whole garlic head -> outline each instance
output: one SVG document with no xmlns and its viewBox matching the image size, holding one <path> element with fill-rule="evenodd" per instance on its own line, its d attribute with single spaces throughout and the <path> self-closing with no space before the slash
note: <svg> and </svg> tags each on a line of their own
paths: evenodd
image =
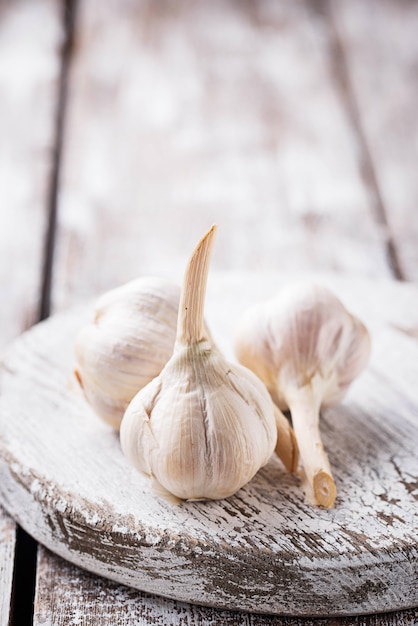
<svg viewBox="0 0 418 626">
<path fill-rule="evenodd" d="M 282 410 L 290 409 L 294 429 L 307 479 L 312 488 L 316 502 L 326 507 L 333 507 L 336 491 L 328 459 L 323 447 L 319 430 L 319 412 L 321 407 L 335 405 L 343 399 L 351 383 L 367 364 L 370 352 L 370 336 L 363 323 L 348 312 L 338 298 L 329 290 L 323 287 L 305 283 L 297 283 L 283 289 L 274 299 L 256 305 L 245 314 L 236 329 L 234 344 L 237 357 L 240 362 L 251 369 L 264 381 L 274 400 Z"/>
<path fill-rule="evenodd" d="M 159 376 L 137 394 L 128 407 L 122 421 L 120 433 L 122 450 L 136 468 L 150 477 L 166 492 L 184 500 L 221 499 L 233 494 L 249 481 L 269 459 L 275 448 L 277 433 L 272 400 L 262 382 L 245 367 L 228 363 L 208 337 L 203 324 L 203 311 L 207 277 L 215 227 L 212 227 L 197 245 L 186 270 L 179 310 L 176 344 L 173 355 Z"/>
<path fill-rule="evenodd" d="M 175 343 L 180 287 L 164 279 L 152 277 L 141 277 L 105 293 L 96 303 L 94 320 L 80 331 L 77 337 L 75 347 L 76 363 L 75 374 L 87 400 L 98 415 L 106 422 L 118 430 L 123 414 L 136 392 L 158 375 L 172 354 Z"/>
</svg>

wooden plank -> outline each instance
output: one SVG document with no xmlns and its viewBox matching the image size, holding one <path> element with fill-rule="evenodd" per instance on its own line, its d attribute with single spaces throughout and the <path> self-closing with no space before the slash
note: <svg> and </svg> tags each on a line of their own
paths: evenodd
<svg viewBox="0 0 418 626">
<path fill-rule="evenodd" d="M 91 626 L 103 626 L 117 622 L 118 626 L 191 626 L 212 626 L 216 625 L 229 626 L 317 626 L 415 626 L 418 619 L 418 610 L 409 610 L 392 614 L 351 618 L 307 619 L 240 613 L 190 605 L 159 597 L 151 596 L 112 582 L 79 569 L 41 547 L 38 559 L 38 570 L 42 585 L 38 589 L 38 594 L 35 601 L 34 626 L 63 626 L 79 624 L 87 624 Z"/>
<path fill-rule="evenodd" d="M 227 233 L 218 269 L 244 268 L 331 269 L 381 275 L 387 272 L 382 241 L 368 212 L 368 200 L 357 170 L 354 140 L 327 73 L 326 53 L 319 26 L 299 7 L 260 5 L 256 8 L 218 2 L 207 8 L 201 3 L 168 3 L 163 10 L 150 3 L 83 2 L 80 8 L 77 56 L 72 74 L 72 90 L 61 194 L 54 302 L 59 309 L 143 272 L 180 274 L 185 252 L 210 223 L 216 220 Z M 88 611 L 83 610 L 84 595 L 74 604 L 69 596 L 53 616 L 57 624 L 72 609 L 79 620 L 91 618 L 103 623 L 95 587 Z M 138 607 L 136 615 L 155 615 L 157 597 Z M 57 568 L 54 591 L 69 581 Z M 77 573 L 71 589 L 86 584 L 83 573 Z M 184 608 L 184 624 L 195 609 Z M 48 595 L 49 609 L 58 598 Z M 38 594 L 46 592 L 40 579 Z M 209 623 L 207 612 L 201 623 Z"/>
<path fill-rule="evenodd" d="M 362 130 L 373 161 L 374 174 L 376 178 L 387 228 L 387 236 L 393 240 L 400 262 L 400 269 L 404 276 L 411 280 L 418 280 L 418 221 L 417 217 L 418 191 L 417 165 L 418 159 L 418 121 L 417 117 L 418 81 L 417 71 L 418 55 L 418 4 L 414 2 L 390 0 L 363 2 L 359 0 L 348 2 L 336 0 L 332 2 L 335 25 L 344 49 L 352 88 Z"/>
<path fill-rule="evenodd" d="M 368 197 L 358 173 L 355 142 L 327 71 L 327 49 L 322 37 L 323 26 L 298 3 L 192 3 L 100 2 L 88 0 L 80 4 L 77 53 L 72 70 L 72 85 L 60 203 L 53 301 L 59 309 L 141 273 L 181 274 L 185 253 L 212 221 L 217 221 L 225 233 L 217 269 L 334 269 L 378 275 L 388 274 L 381 236 L 370 215 Z M 103 602 L 112 585 L 65 564 L 58 565 L 42 552 L 42 566 L 54 568 L 53 584 L 45 589 L 41 578 L 38 582 L 38 597 L 43 598 L 39 622 L 53 612 L 55 623 L 61 624 L 69 614 L 87 622 L 105 623 L 112 608 Z M 118 611 L 125 620 L 124 601 L 129 600 L 128 623 L 147 619 L 148 623 L 228 623 L 226 614 L 174 603 L 142 595 L 132 608 L 132 590 L 117 587 Z M 67 568 L 71 567 L 72 585 L 66 598 L 55 596 L 59 588 L 67 589 Z M 241 623 L 263 623 L 240 614 Z M 77 597 L 76 589 L 88 589 Z"/>
<path fill-rule="evenodd" d="M 271 270 L 331 269 L 371 275 L 388 275 L 382 239 L 370 213 L 368 196 L 359 172 L 354 138 L 330 74 L 322 19 L 299 3 L 255 3 L 220 0 L 211 3 L 182 0 L 168 3 L 85 0 L 79 9 L 76 53 L 72 69 L 68 120 L 60 197 L 54 293 L 54 305 L 60 308 L 142 273 L 182 275 L 185 253 L 213 221 L 219 223 L 223 238 L 215 268 Z"/>
<path fill-rule="evenodd" d="M 0 351 L 27 327 L 37 320 L 41 297 L 43 250 L 43 241 L 48 219 L 48 188 L 51 171 L 54 140 L 54 119 L 57 93 L 56 84 L 59 71 L 59 45 L 61 34 L 57 3 L 51 0 L 0 2 L 0 195 L 1 199 L 0 222 L 0 288 L 3 304 L 0 311 Z M 16 524 L 0 506 L 0 626 L 8 626 L 11 600 L 16 538 Z"/>
<path fill-rule="evenodd" d="M 2 206 L 0 213 L 0 284 L 2 293 L 7 294 L 1 312 L 0 337 L 0 350 L 14 337 L 38 319 L 42 284 L 43 243 L 48 221 L 48 196 L 54 144 L 57 83 L 60 68 L 59 51 L 61 32 L 58 3 L 51 0 L 19 0 L 0 4 L 0 194 Z"/>
<path fill-rule="evenodd" d="M 418 290 L 412 285 L 335 279 L 328 282 L 352 312 L 360 314 L 370 328 L 374 348 L 370 365 L 354 385 L 343 405 L 322 412 L 322 433 L 339 492 L 334 510 L 324 510 L 307 505 L 298 479 L 286 473 L 277 458 L 272 458 L 253 480 L 231 498 L 214 502 L 187 502 L 177 507 L 154 494 L 147 479 L 134 470 L 123 456 L 116 433 L 94 416 L 82 397 L 68 384 L 73 362 L 74 337 L 89 311 L 77 311 L 56 317 L 29 332 L 15 344 L 6 361 L 0 415 L 0 499 L 41 543 L 78 565 L 116 581 L 152 593 L 216 607 L 303 616 L 342 615 L 408 608 L 418 603 L 417 570 L 418 534 L 416 464 L 418 394 L 416 387 L 418 342 L 393 327 L 408 314 L 417 321 Z M 212 281 L 217 296 L 207 307 L 207 319 L 226 344 L 241 309 L 271 293 L 272 274 L 241 275 Z M 283 277 L 275 276 L 274 284 L 280 285 Z"/>
<path fill-rule="evenodd" d="M 0 506 L 0 626 L 8 626 L 11 597 L 15 541 L 16 529 L 15 523 L 9 515 Z"/>
</svg>

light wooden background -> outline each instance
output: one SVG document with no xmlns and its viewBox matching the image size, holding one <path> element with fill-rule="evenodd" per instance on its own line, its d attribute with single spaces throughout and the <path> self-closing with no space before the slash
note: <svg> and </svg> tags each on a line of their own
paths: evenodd
<svg viewBox="0 0 418 626">
<path fill-rule="evenodd" d="M 175 0 L 0 0 L 0 348 L 37 321 L 140 274 L 182 275 L 187 254 L 207 227 L 216 221 L 220 228 L 213 270 L 335 271 L 345 275 L 418 282 L 418 2 L 409 0 Z M 380 616 L 317 620 L 254 616 L 194 607 L 140 594 L 83 572 L 37 546 L 22 533 L 4 511 L 0 510 L 0 626 L 32 624 L 30 597 L 34 593 L 33 625 L 213 625 L 230 624 L 290 626 L 372 625 L 411 626 L 418 623 L 418 609 Z"/>
</svg>

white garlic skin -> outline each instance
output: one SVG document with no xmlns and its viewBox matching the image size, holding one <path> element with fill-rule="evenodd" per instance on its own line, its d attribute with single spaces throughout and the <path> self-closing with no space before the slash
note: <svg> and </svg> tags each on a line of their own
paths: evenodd
<svg viewBox="0 0 418 626">
<path fill-rule="evenodd" d="M 120 435 L 123 453 L 136 468 L 150 477 L 159 490 L 183 500 L 223 499 L 232 495 L 253 478 L 256 473 L 270 458 L 276 445 L 277 433 L 273 403 L 263 383 L 251 372 L 241 366 L 228 363 L 210 339 L 204 324 L 204 305 L 210 257 L 216 230 L 215 224 L 199 241 L 190 258 L 185 271 L 179 307 L 176 341 L 173 354 L 159 376 L 136 395 L 128 407 L 122 421 Z"/>
<path fill-rule="evenodd" d="M 94 320 L 79 332 L 76 340 L 75 353 L 77 362 L 75 372 L 87 400 L 95 411 L 105 422 L 118 429 L 125 410 L 134 395 L 160 373 L 172 354 L 175 341 L 178 310 L 180 295 L 180 287 L 164 279 L 151 277 L 141 277 L 105 293 L 96 303 Z"/>
<path fill-rule="evenodd" d="M 309 385 L 316 390 L 320 406 L 332 406 L 338 404 L 344 397 L 350 385 L 367 364 L 370 354 L 370 336 L 364 324 L 357 318 L 349 313 L 339 299 L 328 288 L 303 282 L 286 287 L 273 299 L 255 305 L 244 314 L 237 326 L 234 339 L 234 347 L 238 360 L 252 370 L 264 381 L 274 400 L 283 411 L 290 406 L 293 392 Z"/>
<path fill-rule="evenodd" d="M 140 471 L 156 480 L 166 491 L 183 500 L 223 499 L 232 495 L 252 479 L 258 470 L 267 463 L 275 448 L 277 433 L 272 401 L 265 387 L 253 373 L 240 365 L 228 363 L 217 349 L 213 348 L 207 339 L 197 344 L 179 347 L 159 376 L 137 394 L 130 404 L 123 418 L 120 433 L 122 449 L 130 462 Z"/>
<path fill-rule="evenodd" d="M 301 459 L 307 500 L 314 504 L 328 508 L 335 506 L 336 488 L 329 460 L 324 448 L 319 427 L 320 407 L 336 405 L 343 399 L 351 383 L 367 363 L 370 351 L 370 337 L 363 323 L 348 312 L 336 296 L 328 288 L 302 283 L 285 288 L 273 299 L 255 306 L 244 315 L 237 328 L 234 342 L 236 354 L 240 362 L 250 368 L 263 380 L 275 402 L 284 410 L 289 409 Z"/>
</svg>

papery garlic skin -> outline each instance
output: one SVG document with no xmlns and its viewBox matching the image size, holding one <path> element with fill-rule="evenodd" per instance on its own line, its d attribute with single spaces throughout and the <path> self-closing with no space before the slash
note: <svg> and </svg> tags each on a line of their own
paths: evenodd
<svg viewBox="0 0 418 626">
<path fill-rule="evenodd" d="M 136 468 L 154 479 L 170 493 L 183 500 L 221 499 L 232 495 L 253 478 L 257 471 L 271 458 L 276 442 L 276 431 L 271 398 L 259 379 L 246 368 L 236 364 L 229 364 L 217 350 L 213 350 L 208 342 L 201 342 L 197 345 L 178 350 L 158 378 L 138 393 L 129 406 L 123 419 L 120 433 L 123 452 Z"/>
<path fill-rule="evenodd" d="M 75 373 L 87 400 L 98 415 L 106 422 L 118 430 L 123 415 L 130 401 L 139 390 L 159 374 L 171 355 L 175 343 L 180 287 L 164 279 L 153 277 L 141 277 L 103 294 L 95 304 L 95 319 L 80 331 L 77 337 L 75 346 L 76 364 Z"/>
<path fill-rule="evenodd" d="M 173 355 L 159 376 L 137 394 L 128 407 L 122 421 L 120 435 L 122 450 L 132 464 L 155 481 L 170 494 L 184 500 L 221 499 L 232 495 L 248 482 L 269 459 L 274 451 L 277 435 L 273 403 L 263 383 L 247 368 L 227 362 L 208 336 L 203 326 L 203 308 L 210 254 L 215 226 L 199 242 L 190 260 L 185 276 L 179 310 L 177 338 Z"/>
<path fill-rule="evenodd" d="M 334 505 L 335 490 L 328 459 L 324 451 L 318 427 L 319 413 L 321 407 L 337 405 L 344 397 L 349 386 L 367 364 L 370 353 L 370 336 L 363 323 L 348 312 L 338 298 L 327 288 L 307 283 L 297 283 L 284 289 L 272 300 L 257 304 L 245 313 L 235 329 L 234 348 L 238 360 L 257 374 L 267 387 L 273 399 L 282 410 L 290 409 L 302 462 L 319 504 L 329 507 Z"/>
<path fill-rule="evenodd" d="M 273 299 L 255 305 L 244 314 L 237 325 L 234 338 L 234 349 L 238 360 L 257 374 L 265 383 L 277 405 L 283 410 L 288 409 L 291 389 L 299 389 L 310 383 L 318 388 L 322 406 L 333 406 L 342 401 L 350 385 L 367 364 L 370 356 L 370 336 L 366 327 L 359 319 L 349 313 L 339 299 L 328 288 L 303 282 L 286 287 Z"/>
</svg>

